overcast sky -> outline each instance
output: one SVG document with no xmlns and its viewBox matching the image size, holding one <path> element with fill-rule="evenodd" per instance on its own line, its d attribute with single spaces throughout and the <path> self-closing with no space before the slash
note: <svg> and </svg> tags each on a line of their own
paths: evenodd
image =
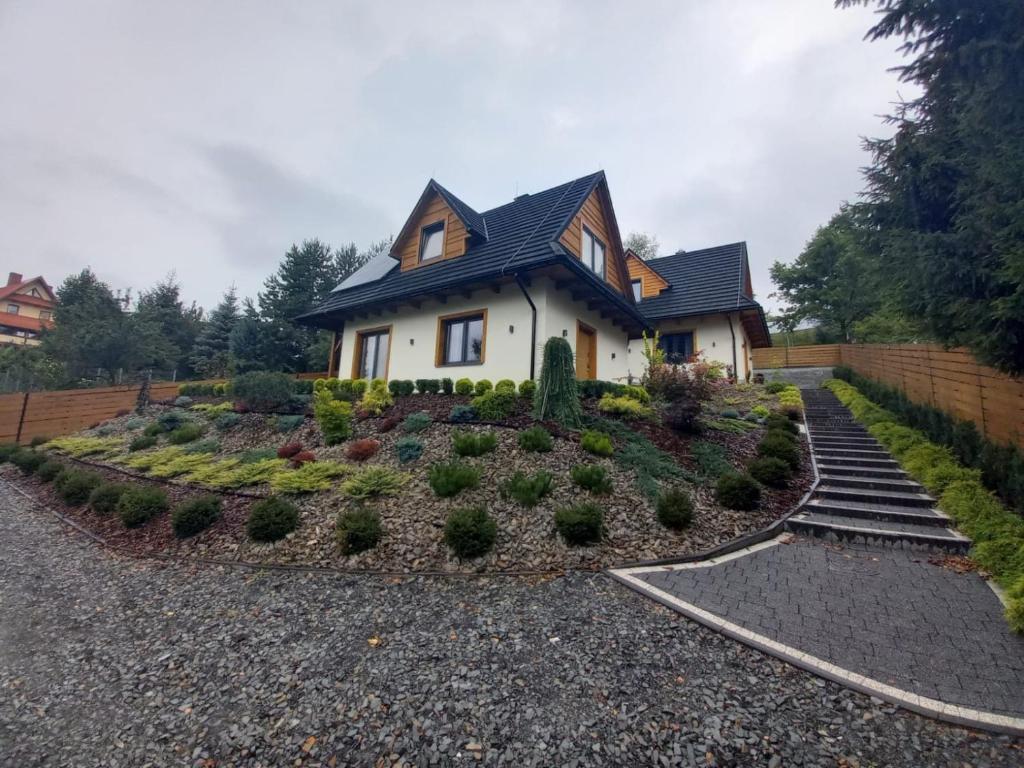
<svg viewBox="0 0 1024 768">
<path fill-rule="evenodd" d="M 0 0 L 0 270 L 43 275 L 54 284 L 88 264 L 114 288 L 145 289 L 174 268 L 187 296 L 210 308 L 230 283 L 252 296 L 290 245 L 307 237 L 364 246 L 398 231 L 431 175 L 480 211 L 601 168 L 607 172 L 621 231 L 656 234 L 664 254 L 746 239 L 758 298 L 771 306 L 770 263 L 794 258 L 817 226 L 862 188 L 860 137 L 885 133 L 880 116 L 905 89 L 887 69 L 900 61 L 893 41 L 870 44 L 861 40 L 874 17 L 869 9 L 834 10 L 830 0 L 484 3 L 192 2 Z"/>
</svg>

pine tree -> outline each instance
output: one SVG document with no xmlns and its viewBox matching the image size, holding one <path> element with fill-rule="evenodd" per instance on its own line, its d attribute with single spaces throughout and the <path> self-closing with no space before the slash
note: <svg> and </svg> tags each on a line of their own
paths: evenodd
<svg viewBox="0 0 1024 768">
<path fill-rule="evenodd" d="M 237 295 L 235 286 L 231 286 L 225 293 L 220 303 L 210 316 L 200 333 L 194 345 L 190 359 L 192 368 L 203 378 L 222 378 L 228 375 L 231 365 L 230 345 L 231 335 L 240 318 L 239 313 Z"/>
</svg>

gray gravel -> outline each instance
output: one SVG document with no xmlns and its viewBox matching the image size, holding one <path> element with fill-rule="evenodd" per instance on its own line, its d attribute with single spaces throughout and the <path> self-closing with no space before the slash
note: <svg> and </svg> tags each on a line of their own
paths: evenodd
<svg viewBox="0 0 1024 768">
<path fill-rule="evenodd" d="M 332 577 L 159 566 L 116 558 L 67 532 L 0 483 L 0 761 L 5 766 L 151 766 L 482 765 L 957 766 L 1011 766 L 1024 762 L 1021 743 L 935 723 L 819 680 L 682 619 L 596 574 L 547 580 Z"/>
</svg>

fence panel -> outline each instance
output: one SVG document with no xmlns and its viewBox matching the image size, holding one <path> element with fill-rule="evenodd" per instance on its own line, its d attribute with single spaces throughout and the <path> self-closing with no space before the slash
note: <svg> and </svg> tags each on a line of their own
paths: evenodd
<svg viewBox="0 0 1024 768">
<path fill-rule="evenodd" d="M 839 365 L 841 361 L 840 344 L 827 345 L 755 348 L 752 352 L 754 369 L 764 369 L 794 367 L 827 367 Z"/>
</svg>

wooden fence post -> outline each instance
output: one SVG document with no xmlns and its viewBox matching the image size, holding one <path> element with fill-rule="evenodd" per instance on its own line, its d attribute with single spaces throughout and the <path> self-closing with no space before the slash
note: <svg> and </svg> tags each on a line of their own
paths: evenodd
<svg viewBox="0 0 1024 768">
<path fill-rule="evenodd" d="M 15 440 L 16 445 L 20 443 L 23 425 L 29 399 L 31 393 L 26 391 L 23 398 Z"/>
</svg>

